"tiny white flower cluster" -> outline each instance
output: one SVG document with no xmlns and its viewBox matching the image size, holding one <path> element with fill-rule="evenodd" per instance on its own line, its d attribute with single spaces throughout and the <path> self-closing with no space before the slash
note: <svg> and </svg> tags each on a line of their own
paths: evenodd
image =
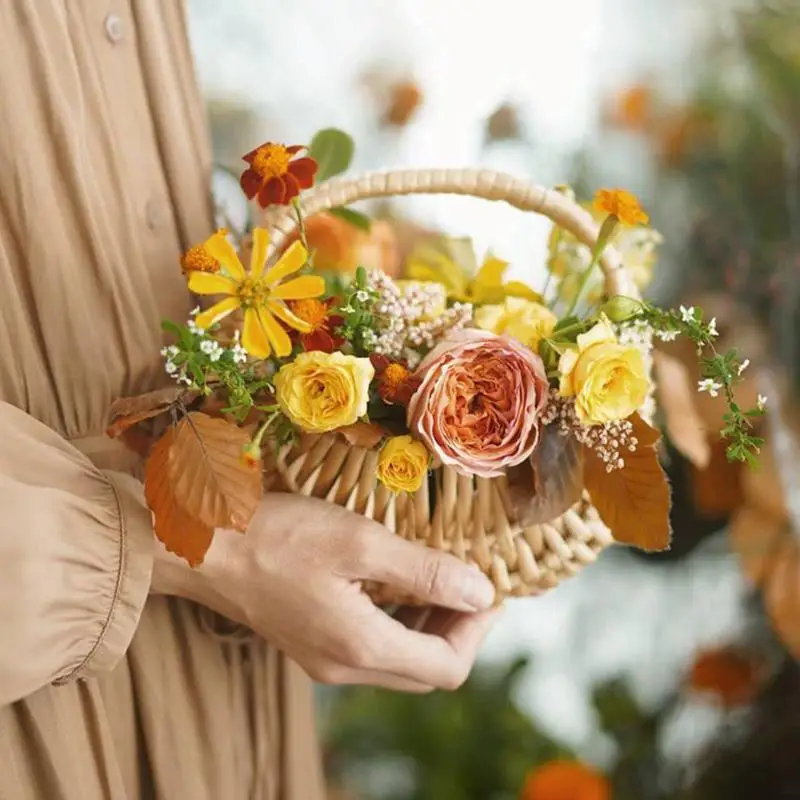
<svg viewBox="0 0 800 800">
<path fill-rule="evenodd" d="M 237 364 L 243 363 L 247 361 L 248 355 L 246 350 L 240 343 L 240 331 L 237 329 L 234 334 L 234 343 L 231 349 L 233 361 Z"/>
<path fill-rule="evenodd" d="M 467 303 L 456 303 L 447 309 L 445 288 L 441 284 L 411 282 L 401 286 L 382 272 L 374 271 L 368 275 L 369 287 L 379 295 L 373 310 L 376 322 L 375 339 L 370 341 L 375 352 L 393 359 L 404 359 L 412 370 L 421 360 L 421 351 L 429 350 L 447 334 L 464 328 L 472 319 L 472 305 Z"/>
<path fill-rule="evenodd" d="M 199 311 L 198 307 L 191 312 L 191 317 L 187 322 L 186 326 L 189 331 L 201 339 L 199 347 L 202 352 L 207 355 L 212 363 L 220 361 L 226 353 L 230 352 L 232 360 L 236 364 L 244 363 L 248 357 L 247 352 L 240 342 L 240 333 L 237 329 L 234 334 L 233 347 L 225 348 L 217 341 L 206 337 L 206 331 L 198 327 L 193 319 Z M 186 366 L 177 364 L 176 359 L 180 352 L 179 348 L 175 345 L 170 345 L 162 348 L 160 352 L 165 361 L 165 371 L 178 382 L 189 386 L 193 385 L 193 381 L 186 373 Z"/>
<path fill-rule="evenodd" d="M 185 366 L 176 364 L 174 359 L 179 355 L 179 348 L 173 345 L 161 349 L 161 354 L 165 359 L 165 370 L 167 374 L 174 378 L 177 382 L 189 386 L 193 385 L 193 381 L 187 376 Z"/>
<path fill-rule="evenodd" d="M 706 392 L 713 398 L 718 396 L 724 385 L 710 378 L 706 378 L 698 382 L 698 392 Z"/>
<path fill-rule="evenodd" d="M 652 338 L 654 331 L 646 320 L 638 319 L 632 322 L 626 322 L 622 325 L 616 327 L 617 337 L 620 344 L 634 345 L 644 350 L 650 350 L 652 347 Z"/>
<path fill-rule="evenodd" d="M 654 335 L 663 342 L 672 342 L 676 340 L 678 336 L 679 332 L 676 330 L 658 330 L 654 331 Z"/>
<path fill-rule="evenodd" d="M 687 324 L 700 321 L 700 317 L 695 307 L 691 306 L 687 307 L 680 304 L 679 310 L 682 321 Z M 712 318 L 706 325 L 706 331 L 711 338 L 715 338 L 719 336 L 716 318 Z M 670 339 L 664 339 L 664 341 L 670 341 L 674 339 L 677 334 L 673 333 Z"/>
<path fill-rule="evenodd" d="M 605 465 L 608 473 L 624 468 L 625 464 L 623 453 L 636 451 L 638 440 L 633 434 L 633 426 L 628 420 L 621 420 L 607 423 L 603 425 L 585 426 L 578 419 L 575 410 L 574 400 L 552 393 L 542 416 L 542 423 L 546 425 L 553 424 L 557 425 L 559 434 L 563 436 L 573 436 L 581 444 L 593 450 Z"/>
<path fill-rule="evenodd" d="M 659 335 L 647 321 L 639 319 L 632 322 L 627 322 L 616 328 L 618 341 L 623 344 L 635 346 L 642 354 L 648 377 L 652 372 L 652 363 L 653 337 Z M 640 410 L 646 420 L 652 417 L 655 412 L 655 384 L 651 379 L 647 397 Z"/>
<path fill-rule="evenodd" d="M 219 361 L 225 351 L 223 347 L 216 341 L 208 339 L 206 339 L 201 342 L 200 347 L 201 351 L 208 355 L 211 363 Z"/>
</svg>

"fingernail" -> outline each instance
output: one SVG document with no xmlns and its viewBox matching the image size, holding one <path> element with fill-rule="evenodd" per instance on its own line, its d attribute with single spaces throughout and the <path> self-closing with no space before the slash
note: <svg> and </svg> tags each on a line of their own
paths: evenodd
<svg viewBox="0 0 800 800">
<path fill-rule="evenodd" d="M 495 590 L 494 586 L 486 576 L 478 572 L 472 572 L 466 576 L 462 597 L 464 603 L 472 609 L 478 611 L 489 609 L 493 604 L 495 600 Z"/>
</svg>

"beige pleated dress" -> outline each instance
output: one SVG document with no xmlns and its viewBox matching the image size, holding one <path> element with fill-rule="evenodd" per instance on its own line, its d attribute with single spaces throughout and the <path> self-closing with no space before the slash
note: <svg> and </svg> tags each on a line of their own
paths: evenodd
<svg viewBox="0 0 800 800">
<path fill-rule="evenodd" d="M 134 457 L 103 436 L 106 413 L 114 398 L 163 386 L 161 318 L 185 319 L 192 303 L 177 265 L 180 252 L 213 229 L 209 188 L 210 154 L 202 103 L 196 86 L 181 0 L 0 0 L 0 800 L 319 800 L 322 794 L 310 681 L 268 645 L 188 602 L 148 595 L 155 543 Z"/>
</svg>

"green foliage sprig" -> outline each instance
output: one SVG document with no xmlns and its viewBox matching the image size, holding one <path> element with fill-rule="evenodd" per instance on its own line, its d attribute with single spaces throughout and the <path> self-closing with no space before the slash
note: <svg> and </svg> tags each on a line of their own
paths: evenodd
<svg viewBox="0 0 800 800">
<path fill-rule="evenodd" d="M 744 410 L 736 401 L 734 387 L 742 381 L 742 376 L 749 362 L 740 358 L 737 350 L 731 349 L 723 353 L 717 351 L 714 343 L 718 335 L 715 318 L 705 323 L 701 309 L 682 306 L 677 310 L 665 310 L 642 301 L 640 311 L 628 322 L 642 321 L 651 326 L 659 337 L 668 341 L 680 335 L 688 338 L 695 344 L 702 369 L 702 377 L 698 385 L 699 391 L 705 391 L 715 398 L 720 392 L 724 395 L 729 411 L 723 415 L 724 424 L 720 435 L 727 441 L 726 454 L 729 460 L 746 462 L 751 466 L 757 466 L 757 457 L 764 439 L 753 434 L 753 421 L 765 414 L 766 398 L 760 396 L 756 407 Z"/>
</svg>

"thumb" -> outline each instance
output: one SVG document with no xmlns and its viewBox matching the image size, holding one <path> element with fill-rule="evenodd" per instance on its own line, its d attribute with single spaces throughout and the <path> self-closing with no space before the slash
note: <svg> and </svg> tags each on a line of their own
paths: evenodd
<svg viewBox="0 0 800 800">
<path fill-rule="evenodd" d="M 370 532 L 366 534 L 359 567 L 359 578 L 387 584 L 404 591 L 427 603 L 460 611 L 481 611 L 491 608 L 495 599 L 495 588 L 491 581 L 475 567 L 466 564 L 454 556 L 425 546 L 419 543 L 413 543 L 390 534 Z"/>
</svg>

